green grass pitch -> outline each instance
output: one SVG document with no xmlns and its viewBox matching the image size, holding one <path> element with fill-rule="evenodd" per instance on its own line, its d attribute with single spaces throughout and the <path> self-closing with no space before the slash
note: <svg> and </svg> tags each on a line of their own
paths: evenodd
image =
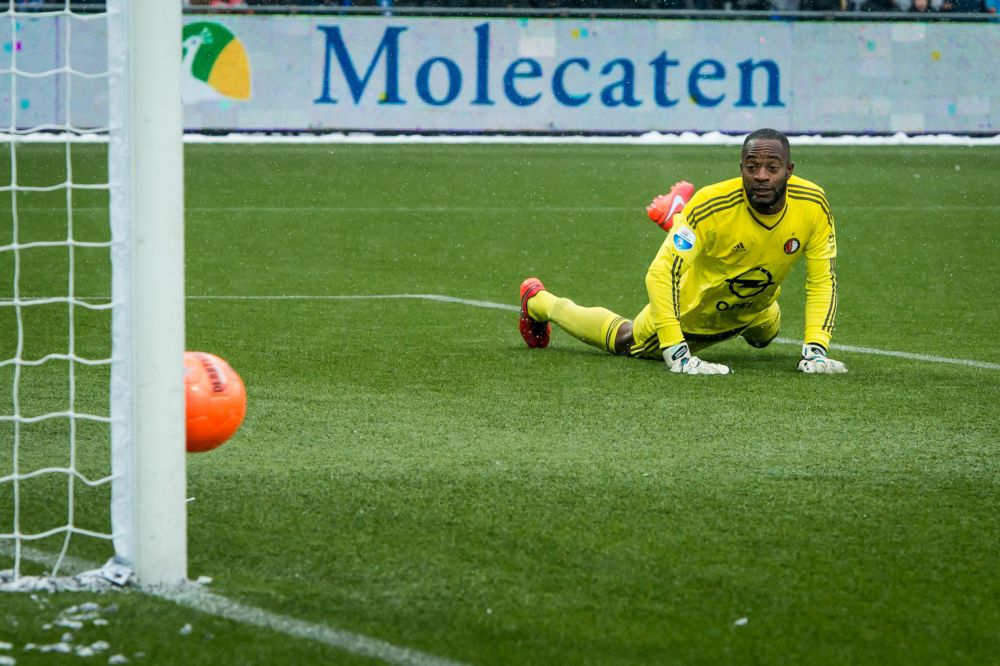
<svg viewBox="0 0 1000 666">
<path fill-rule="evenodd" d="M 643 275 L 664 235 L 643 214 L 646 202 L 682 177 L 701 185 L 737 175 L 738 148 L 568 145 L 189 145 L 186 149 L 186 346 L 224 356 L 248 384 L 249 416 L 234 439 L 214 452 L 188 457 L 189 576 L 210 576 L 215 594 L 295 620 L 339 629 L 457 662 L 480 664 L 987 664 L 1000 656 L 1000 369 L 999 150 L 994 147 L 792 147 L 797 173 L 826 187 L 838 223 L 840 308 L 834 352 L 851 370 L 846 376 L 810 377 L 794 372 L 798 348 L 785 342 L 761 351 L 730 341 L 702 354 L 735 368 L 733 377 L 677 377 L 661 364 L 609 357 L 555 330 L 549 350 L 528 350 L 516 329 L 517 287 L 524 277 L 537 274 L 553 292 L 632 317 L 645 303 Z M 0 639 L 21 665 L 41 658 L 24 644 L 52 644 L 67 630 L 76 644 L 102 640 L 137 664 L 377 663 L 348 650 L 222 619 L 139 593 L 10 595 L 0 597 Z M 0 298 L 11 298 L 16 268 L 22 297 L 67 293 L 66 250 L 39 249 L 0 253 Z M 65 236 L 65 192 L 18 194 L 20 241 Z M 24 319 L 26 357 L 66 348 L 67 309 L 42 306 Z M 24 414 L 65 405 L 66 366 L 56 363 L 20 377 Z M 23 527 L 49 527 L 65 513 L 65 486 L 36 480 L 22 489 Z M 24 426 L 21 465 L 65 458 L 66 427 L 58 424 Z M 18 148 L 19 183 L 45 182 L 66 163 L 60 147 Z M 80 249 L 74 259 L 77 294 L 107 297 L 106 251 Z M 104 241 L 106 194 L 81 190 L 74 201 L 77 236 Z M 783 339 L 801 336 L 804 274 L 801 265 L 783 288 Z M 73 327 L 80 350 L 105 352 L 107 319 L 80 311 Z M 62 610 L 96 600 L 109 624 L 73 630 L 50 625 Z M 78 407 L 106 408 L 102 373 L 79 370 Z M 105 428 L 95 425 L 78 434 L 86 459 L 105 464 Z M 76 511 L 99 527 L 107 494 L 78 490 Z M 10 307 L 0 308 L 0 357 L 14 356 L 18 325 Z M 101 177 L 102 148 L 78 146 L 75 175 Z M 94 563 L 110 555 L 105 543 L 76 538 L 70 554 Z M 13 371 L 0 367 L 0 412 L 11 414 Z M 0 204 L 0 246 L 12 243 L 10 193 Z M 0 532 L 11 530 L 12 490 L 0 486 Z M 12 427 L 3 423 L 0 475 L 10 472 Z M 920 360 L 919 355 L 974 361 L 979 366 Z M 80 663 L 77 657 L 48 655 L 46 663 Z M 439 295 L 459 301 L 371 296 Z M 36 546 L 56 553 L 62 542 L 48 539 Z"/>
</svg>

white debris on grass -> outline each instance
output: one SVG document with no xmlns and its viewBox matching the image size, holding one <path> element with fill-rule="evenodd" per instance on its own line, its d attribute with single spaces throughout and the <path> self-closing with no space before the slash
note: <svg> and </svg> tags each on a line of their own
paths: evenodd
<svg viewBox="0 0 1000 666">
<path fill-rule="evenodd" d="M 179 631 L 180 635 L 185 636 L 189 636 L 192 632 L 193 629 L 191 623 L 187 623 L 183 625 Z"/>
<path fill-rule="evenodd" d="M 458 135 L 436 134 L 373 134 L 369 132 L 331 132 L 322 134 L 245 132 L 218 135 L 193 132 L 184 135 L 184 143 L 275 144 L 395 144 L 408 143 L 431 144 L 577 144 L 654 145 L 741 145 L 746 134 L 726 134 L 719 131 L 667 133 L 654 131 L 636 135 L 570 135 L 464 134 Z M 1000 145 L 1000 134 L 981 137 L 957 134 L 908 134 L 900 132 L 890 135 L 794 135 L 790 137 L 792 145 L 846 145 L 850 146 L 881 145 Z M 75 134 L 39 132 L 16 137 L 19 142 L 32 143 L 108 143 L 107 134 L 89 133 Z M 0 133 L 0 141 L 9 141 L 9 134 Z"/>
<path fill-rule="evenodd" d="M 99 605 L 95 603 L 87 603 L 79 606 L 72 606 L 62 611 L 54 622 L 56 626 L 79 630 L 88 622 L 96 623 L 96 620 L 102 619 L 102 613 Z"/>
<path fill-rule="evenodd" d="M 116 654 L 108 657 L 108 664 L 115 665 L 123 664 L 127 664 L 129 661 L 127 657 L 121 654 Z"/>
<path fill-rule="evenodd" d="M 653 131 L 635 135 L 496 135 L 486 134 L 456 135 L 434 134 L 376 134 L 361 132 L 334 132 L 319 134 L 287 133 L 283 134 L 239 132 L 221 135 L 194 133 L 185 134 L 184 143 L 297 144 L 530 144 L 695 145 L 741 145 L 746 134 L 728 134 L 716 131 L 667 133 Z M 908 135 L 900 131 L 891 135 L 842 135 L 838 136 L 794 135 L 790 137 L 791 145 L 845 145 L 854 146 L 907 145 L 1000 145 L 1000 135 L 981 137 L 941 134 L 922 134 Z M 18 141 L 51 142 L 108 140 L 103 135 L 83 136 L 38 133 L 18 137 Z"/>
<path fill-rule="evenodd" d="M 55 620 L 42 626 L 46 632 L 58 627 L 72 628 L 76 630 L 85 629 L 89 623 L 95 626 L 106 626 L 110 623 L 101 615 L 105 613 L 113 614 L 118 611 L 117 605 L 112 604 L 102 609 L 97 602 L 87 602 L 70 606 L 61 611 Z M 70 632 L 62 632 L 59 641 L 52 644 L 28 643 L 23 646 L 23 651 L 28 652 L 73 654 L 79 657 L 89 658 L 109 650 L 111 646 L 106 640 L 97 640 L 90 643 L 74 643 L 74 634 Z M 127 658 L 122 655 L 114 655 L 109 659 L 109 663 L 128 663 Z M 0 644 L 7 645 L 10 650 L 12 644 Z"/>
<path fill-rule="evenodd" d="M 16 666 L 16 660 L 12 657 L 4 655 L 0 655 L 0 666 Z"/>
<path fill-rule="evenodd" d="M 0 592 L 44 592 L 51 593 L 67 591 L 92 592 L 105 592 L 121 586 L 115 582 L 93 572 L 86 572 L 70 576 L 21 576 L 15 579 L 12 570 L 0 571 Z M 34 600 L 43 603 L 35 595 L 31 595 Z"/>
<path fill-rule="evenodd" d="M 11 643 L 0 641 L 0 650 L 8 650 L 12 649 L 13 645 L 12 643 Z"/>
<path fill-rule="evenodd" d="M 16 576 L 13 569 L 0 570 L 0 591 L 29 592 L 52 592 L 69 591 L 101 592 L 124 587 L 132 580 L 133 574 L 131 569 L 112 558 L 99 568 L 65 576 Z M 32 594 L 33 600 L 43 603 L 37 595 Z"/>
<path fill-rule="evenodd" d="M 63 642 L 59 642 L 51 644 L 43 644 L 29 643 L 25 644 L 24 649 L 25 652 L 37 651 L 43 653 L 58 653 L 69 654 L 73 652 L 73 648 L 70 644 Z"/>
<path fill-rule="evenodd" d="M 748 624 L 748 618 L 746 617 L 742 617 L 737 619 L 733 622 L 734 626 L 744 626 Z"/>
</svg>

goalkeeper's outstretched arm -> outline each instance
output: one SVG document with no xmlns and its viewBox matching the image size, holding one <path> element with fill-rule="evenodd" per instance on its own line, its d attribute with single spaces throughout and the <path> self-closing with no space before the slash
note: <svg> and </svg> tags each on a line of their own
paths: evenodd
<svg viewBox="0 0 1000 666">
<path fill-rule="evenodd" d="M 802 356 L 798 364 L 798 370 L 808 374 L 839 374 L 847 372 L 846 364 L 827 357 L 827 352 L 834 327 L 837 308 L 837 284 L 835 250 L 835 245 L 832 249 L 833 256 L 825 258 L 807 258 L 806 307 L 806 318 Z"/>
<path fill-rule="evenodd" d="M 691 354 L 680 325 L 680 310 L 678 301 L 680 290 L 681 279 L 700 249 L 701 242 L 688 243 L 683 257 L 674 250 L 674 230 L 663 243 L 647 272 L 646 285 L 658 338 L 661 346 L 663 358 L 671 372 L 688 375 L 723 375 L 731 373 L 730 368 L 721 364 L 706 362 Z M 688 229 L 684 228 L 683 233 L 694 234 Z"/>
</svg>

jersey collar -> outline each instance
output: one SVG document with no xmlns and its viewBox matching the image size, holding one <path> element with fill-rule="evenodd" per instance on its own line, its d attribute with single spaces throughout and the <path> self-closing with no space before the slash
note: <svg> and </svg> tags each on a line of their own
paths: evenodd
<svg viewBox="0 0 1000 666">
<path fill-rule="evenodd" d="M 787 213 L 788 207 L 787 194 L 783 209 L 778 213 L 771 215 L 766 215 L 756 212 L 750 204 L 745 191 L 743 195 L 747 210 L 752 219 L 759 225 L 768 230 L 773 230 L 783 219 Z"/>
</svg>

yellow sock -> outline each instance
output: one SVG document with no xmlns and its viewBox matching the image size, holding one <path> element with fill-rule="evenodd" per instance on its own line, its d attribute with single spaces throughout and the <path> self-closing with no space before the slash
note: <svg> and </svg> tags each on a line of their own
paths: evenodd
<svg viewBox="0 0 1000 666">
<path fill-rule="evenodd" d="M 590 345 L 613 354 L 615 338 L 620 327 L 627 320 L 605 308 L 597 307 L 583 307 L 566 298 L 560 298 L 543 289 L 528 301 L 528 312 L 531 317 L 540 321 L 550 321 L 578 339 Z"/>
</svg>

